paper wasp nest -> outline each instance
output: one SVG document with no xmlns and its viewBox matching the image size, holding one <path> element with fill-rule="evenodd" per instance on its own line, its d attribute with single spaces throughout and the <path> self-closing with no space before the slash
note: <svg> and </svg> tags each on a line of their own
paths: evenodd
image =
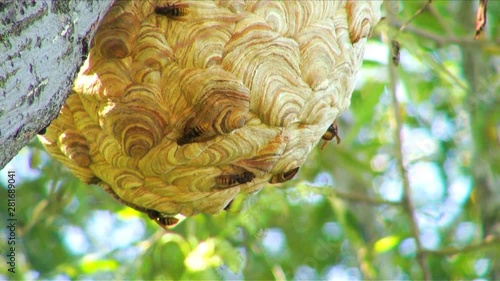
<svg viewBox="0 0 500 281">
<path fill-rule="evenodd" d="M 225 208 L 238 193 L 257 191 L 267 183 L 283 182 L 293 177 L 309 153 L 322 138 L 331 139 L 334 120 L 349 106 L 357 72 L 361 66 L 365 42 L 380 17 L 380 2 L 355 0 L 347 1 L 152 1 L 116 1 L 103 20 L 93 40 L 87 61 L 81 69 L 67 102 L 42 138 L 43 143 L 52 155 L 67 166 L 84 182 L 98 184 L 126 204 L 146 213 L 158 221 L 179 214 L 189 216 L 201 212 L 216 213 Z"/>
</svg>

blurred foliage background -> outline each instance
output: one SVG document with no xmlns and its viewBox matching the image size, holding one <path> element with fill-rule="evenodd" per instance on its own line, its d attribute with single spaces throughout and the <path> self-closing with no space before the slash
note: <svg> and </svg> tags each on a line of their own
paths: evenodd
<svg viewBox="0 0 500 281">
<path fill-rule="evenodd" d="M 7 198 L 7 171 L 16 171 L 17 209 L 16 274 L 9 273 L 6 261 L 7 239 L 1 239 L 0 279 L 48 279 L 59 280 L 82 279 L 186 279 L 223 280 L 246 279 L 310 280 L 421 279 L 457 280 L 461 279 L 500 280 L 500 1 L 488 2 L 488 22 L 480 39 L 474 41 L 476 9 L 480 1 L 385 1 L 385 16 L 367 45 L 366 59 L 353 94 L 351 108 L 338 121 L 342 142 L 338 145 L 332 142 L 323 150 L 315 149 L 294 180 L 281 186 L 269 186 L 255 196 L 238 200 L 230 211 L 216 216 L 200 215 L 184 220 L 167 233 L 144 215 L 121 205 L 98 187 L 84 185 L 58 163 L 49 158 L 36 139 L 0 172 L 0 198 Z M 392 39 L 400 43 L 400 65 L 394 66 L 390 52 Z M 7 222 L 6 203 L 2 203 L 1 222 Z M 2 236 L 7 237 L 9 231 L 2 227 Z"/>
</svg>

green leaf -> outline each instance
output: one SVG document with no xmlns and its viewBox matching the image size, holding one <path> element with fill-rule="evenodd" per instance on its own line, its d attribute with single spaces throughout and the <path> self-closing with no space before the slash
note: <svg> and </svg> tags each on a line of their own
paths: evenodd
<svg viewBox="0 0 500 281">
<path fill-rule="evenodd" d="M 401 240 L 401 237 L 393 235 L 389 235 L 391 236 L 387 236 L 380 239 L 374 243 L 373 249 L 375 253 L 383 253 L 391 250 L 398 245 Z"/>
<path fill-rule="evenodd" d="M 84 258 L 80 266 L 80 268 L 83 273 L 90 274 L 95 273 L 99 271 L 112 271 L 116 270 L 119 266 L 119 264 L 117 261 L 113 260 L 106 259 L 102 260 L 100 259 L 98 260 L 93 257 L 87 257 L 89 258 Z"/>
</svg>

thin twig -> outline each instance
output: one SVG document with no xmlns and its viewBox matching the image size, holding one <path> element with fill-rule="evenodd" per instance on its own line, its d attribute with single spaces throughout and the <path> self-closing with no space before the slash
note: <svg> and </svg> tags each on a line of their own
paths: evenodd
<svg viewBox="0 0 500 281">
<path fill-rule="evenodd" d="M 324 195 L 328 197 L 337 197 L 344 200 L 360 202 L 375 205 L 382 205 L 401 206 L 401 202 L 396 201 L 392 201 L 376 198 L 369 197 L 359 193 L 355 193 L 345 192 L 332 189 L 334 188 L 316 187 L 308 185 L 308 190 L 318 194 Z"/>
<path fill-rule="evenodd" d="M 412 25 L 407 25 L 409 26 L 405 26 L 405 31 L 434 41 L 440 46 L 443 46 L 449 44 L 469 45 L 476 46 L 487 45 L 489 44 L 496 45 L 500 44 L 500 38 L 494 39 L 488 41 L 474 40 L 473 38 L 465 37 L 458 37 L 450 35 L 444 35 L 435 33 Z M 403 26 L 402 22 L 396 19 L 392 19 L 390 22 L 391 25 L 400 30 Z"/>
<path fill-rule="evenodd" d="M 334 196 L 344 200 L 354 201 L 375 205 L 384 205 L 401 206 L 401 202 L 384 200 L 384 199 L 373 198 L 363 195 L 364 194 L 354 193 L 344 192 L 330 189 L 331 191 L 331 196 Z"/>
<path fill-rule="evenodd" d="M 403 31 L 406 27 L 408 25 L 419 15 L 423 13 L 423 12 L 432 2 L 432 0 L 428 0 L 426 4 L 419 9 L 407 22 L 400 27 L 399 31 Z"/>
<path fill-rule="evenodd" d="M 446 35 L 453 34 L 453 32 L 450 23 L 446 23 L 442 16 L 442 14 L 437 10 L 435 6 L 431 5 L 428 6 L 429 13 L 433 15 L 438 22 L 442 29 L 443 27 L 444 31 L 445 29 Z"/>
<path fill-rule="evenodd" d="M 460 88 L 465 92 L 469 92 L 470 90 L 466 84 L 457 76 L 455 75 L 441 62 L 438 59 L 434 58 L 429 66 L 436 69 L 441 71 L 445 74 L 452 80 L 454 81 L 456 86 Z"/>
<path fill-rule="evenodd" d="M 449 255 L 462 254 L 468 252 L 472 252 L 482 250 L 493 250 L 498 251 L 500 247 L 500 237 L 492 237 L 494 238 L 486 239 L 480 243 L 472 245 L 467 246 L 462 248 L 452 247 L 448 247 L 436 250 L 423 250 L 426 254 L 445 255 Z"/>
<path fill-rule="evenodd" d="M 399 172 L 402 178 L 403 184 L 403 207 L 409 218 L 411 233 L 415 240 L 417 248 L 417 260 L 422 271 L 425 280 L 431 280 L 431 274 L 426 259 L 426 254 L 423 250 L 421 241 L 420 240 L 420 234 L 415 211 L 411 196 L 411 192 L 407 169 L 404 162 L 402 140 L 402 134 L 403 118 L 401 113 L 400 106 L 396 93 L 396 83 L 397 79 L 396 74 L 396 67 L 392 64 L 388 64 L 389 70 L 389 85 L 388 90 L 392 96 L 394 110 L 394 114 L 396 122 L 395 135 L 395 143 L 396 147 L 395 151 Z M 389 59 L 390 60 L 393 54 L 389 53 Z M 392 42 L 392 38 L 389 38 L 388 43 Z"/>
</svg>

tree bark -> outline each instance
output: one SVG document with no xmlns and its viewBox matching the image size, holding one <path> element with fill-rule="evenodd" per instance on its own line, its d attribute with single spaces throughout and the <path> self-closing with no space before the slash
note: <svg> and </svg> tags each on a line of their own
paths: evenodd
<svg viewBox="0 0 500 281">
<path fill-rule="evenodd" d="M 45 128 L 57 115 L 70 91 L 73 80 L 86 57 L 89 44 L 101 19 L 113 2 L 109 0 L 67 1 L 56 1 L 15 0 L 0 3 L 0 162 L 0 168 L 4 167 L 37 133 Z"/>
</svg>

